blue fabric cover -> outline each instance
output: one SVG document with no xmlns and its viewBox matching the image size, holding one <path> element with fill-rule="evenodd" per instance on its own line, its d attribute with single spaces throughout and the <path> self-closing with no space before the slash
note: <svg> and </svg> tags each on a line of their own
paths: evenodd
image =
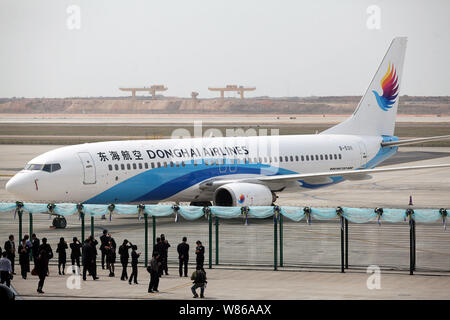
<svg viewBox="0 0 450 320">
<path fill-rule="evenodd" d="M 280 214 L 281 214 L 285 217 L 297 222 L 302 220 L 305 216 L 304 209 L 303 207 L 292 207 L 286 206 L 284 207 L 280 207 Z"/>
<path fill-rule="evenodd" d="M 227 207 L 215 206 L 211 206 L 210 209 L 211 214 L 214 216 L 221 218 L 229 219 L 234 218 L 241 216 L 241 208 L 239 207 Z"/>
</svg>

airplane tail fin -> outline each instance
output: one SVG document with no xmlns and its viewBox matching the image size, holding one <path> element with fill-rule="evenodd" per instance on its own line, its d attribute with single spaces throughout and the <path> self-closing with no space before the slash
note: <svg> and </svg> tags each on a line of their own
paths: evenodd
<svg viewBox="0 0 450 320">
<path fill-rule="evenodd" d="M 393 135 L 394 133 L 397 110 L 399 97 L 399 93 L 403 67 L 407 41 L 407 37 L 398 37 L 393 39 L 387 52 L 369 86 L 352 116 L 343 122 L 321 133 L 324 134 L 341 134 L 364 135 L 376 136 L 381 135 Z"/>
</svg>

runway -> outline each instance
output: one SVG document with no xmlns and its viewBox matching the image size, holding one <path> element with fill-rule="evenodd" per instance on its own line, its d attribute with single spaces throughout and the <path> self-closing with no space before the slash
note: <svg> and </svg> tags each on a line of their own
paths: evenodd
<svg viewBox="0 0 450 320">
<path fill-rule="evenodd" d="M 5 114 L 1 114 L 0 124 L 7 124 L 5 123 L 17 124 L 21 123 L 26 124 L 92 124 L 92 123 L 129 125 L 136 124 L 161 124 L 168 125 L 191 124 L 195 121 L 202 121 L 206 123 L 222 124 L 229 123 L 245 124 L 249 123 L 264 124 L 268 123 L 277 124 L 297 124 L 312 123 L 316 124 L 331 123 L 339 123 L 348 118 L 350 115 L 336 115 L 332 114 L 328 115 L 319 114 L 315 115 L 305 114 L 212 114 L 183 114 L 177 113 L 177 118 L 170 114 Z M 411 122 L 416 123 L 450 123 L 450 116 L 422 115 L 397 115 L 397 123 Z"/>
</svg>

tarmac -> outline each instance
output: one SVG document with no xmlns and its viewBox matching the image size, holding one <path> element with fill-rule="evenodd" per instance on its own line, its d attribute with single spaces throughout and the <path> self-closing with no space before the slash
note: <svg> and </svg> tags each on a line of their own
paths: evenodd
<svg viewBox="0 0 450 320">
<path fill-rule="evenodd" d="M 178 114 L 175 118 L 173 114 L 2 114 L 0 120 L 1 124 L 11 123 L 16 124 L 20 123 L 33 124 L 78 124 L 82 123 L 89 124 L 93 123 L 130 125 L 135 124 L 147 124 L 156 125 L 160 124 L 166 126 L 185 124 L 191 124 L 195 121 L 200 121 L 217 125 L 226 123 L 241 124 L 308 124 L 339 123 L 347 119 L 350 115 L 317 114 L 319 115 L 301 114 L 242 114 L 238 115 L 222 114 Z M 404 115 L 398 114 L 396 121 L 398 123 L 446 123 L 450 122 L 450 116 L 422 115 Z"/>
<path fill-rule="evenodd" d="M 284 266 L 273 271 L 274 244 L 273 239 L 273 225 L 271 220 L 251 220 L 248 226 L 238 219 L 220 221 L 219 264 L 216 266 L 215 239 L 213 235 L 212 261 L 214 269 L 207 269 L 209 258 L 208 235 L 208 225 L 205 219 L 175 223 L 173 217 L 157 220 L 156 234 L 165 233 L 172 246 L 169 250 L 169 275 L 161 278 L 159 293 L 147 294 L 149 275 L 142 265 L 139 270 L 139 285 L 132 285 L 120 280 L 121 265 L 116 263 L 116 278 L 109 278 L 104 270 L 99 270 L 100 279 L 95 282 L 91 279 L 80 281 L 81 289 L 68 289 L 67 283 L 68 276 L 59 276 L 55 265 L 57 258 L 52 259 L 50 274 L 44 287 L 45 294 L 41 295 L 36 292 L 38 279 L 30 275 L 26 281 L 20 277 L 20 267 L 16 265 L 17 274 L 12 284 L 21 299 L 191 299 L 190 279 L 178 277 L 176 245 L 185 234 L 191 246 L 191 262 L 195 261 L 193 250 L 195 240 L 200 239 L 206 247 L 205 266 L 209 282 L 206 291 L 206 299 L 230 299 L 234 300 L 265 299 L 449 299 L 450 275 L 450 231 L 443 228 L 442 222 L 417 225 L 417 270 L 413 276 L 409 276 L 409 228 L 407 222 L 393 224 L 387 223 L 349 224 L 349 269 L 340 274 L 340 229 L 337 221 L 313 221 L 310 226 L 303 221 L 297 223 L 284 220 Z M 375 175 L 369 181 L 347 181 L 331 187 L 304 192 L 282 193 L 277 201 L 278 205 L 288 205 L 334 207 L 339 206 L 408 208 L 409 196 L 413 196 L 414 208 L 450 208 L 450 175 L 443 169 L 428 169 L 414 172 L 401 172 Z M 0 156 L 0 200 L 5 201 L 15 201 L 3 188 L 10 176 L 20 169 L 33 157 L 58 146 L 29 145 L 2 145 Z M 143 251 L 143 221 L 134 217 L 113 215 L 112 221 L 95 219 L 94 234 L 99 237 L 103 229 L 107 228 L 119 244 L 125 237 L 138 246 L 138 251 Z M 404 147 L 399 154 L 387 162 L 389 167 L 399 166 L 450 163 L 450 148 L 422 148 Z M 33 230 L 41 238 L 46 236 L 55 251 L 59 237 L 64 236 L 68 242 L 74 236 L 80 237 L 80 222 L 76 216 L 68 217 L 68 227 L 64 229 L 50 229 L 51 221 L 46 214 L 34 216 Z M 10 233 L 17 234 L 18 222 L 11 213 L 0 214 L 0 246 Z M 368 274 L 366 270 L 371 265 L 379 266 L 381 271 L 380 289 L 368 289 L 367 282 L 373 274 Z M 28 232 L 28 217 L 24 215 L 24 234 Z M 89 221 L 86 221 L 86 234 L 89 234 Z"/>
<path fill-rule="evenodd" d="M 336 271 L 295 271 L 285 270 L 275 271 L 260 269 L 247 270 L 238 268 L 215 267 L 206 270 L 208 282 L 205 292 L 205 300 L 264 300 L 359 299 L 401 300 L 408 299 L 449 299 L 450 274 L 419 274 L 412 276 L 399 272 L 381 272 L 378 285 L 373 279 L 374 273 L 368 273 L 364 270 L 350 270 L 345 273 L 340 273 Z M 138 284 L 129 285 L 128 281 L 120 281 L 121 266 L 116 268 L 116 277 L 110 278 L 105 270 L 99 270 L 99 280 L 93 280 L 89 278 L 85 281 L 72 275 L 58 275 L 56 266 L 50 267 L 50 276 L 46 278 L 42 294 L 36 293 L 38 278 L 30 275 L 24 281 L 18 272 L 13 281 L 13 286 L 20 299 L 81 299 L 98 300 L 121 299 L 142 299 L 146 300 L 161 299 L 194 300 L 190 288 L 193 282 L 185 277 L 179 277 L 177 267 L 170 265 L 168 276 L 164 275 L 160 278 L 159 292 L 148 293 L 149 275 L 143 267 L 139 268 L 138 275 Z M 131 267 L 127 269 L 129 276 Z"/>
</svg>

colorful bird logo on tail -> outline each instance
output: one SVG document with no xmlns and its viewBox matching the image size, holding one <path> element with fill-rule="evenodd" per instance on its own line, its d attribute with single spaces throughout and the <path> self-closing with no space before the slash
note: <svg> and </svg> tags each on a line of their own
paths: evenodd
<svg viewBox="0 0 450 320">
<path fill-rule="evenodd" d="M 379 106 L 383 111 L 387 111 L 392 108 L 398 95 L 398 79 L 396 71 L 394 66 L 389 63 L 388 69 L 381 81 L 381 86 L 383 90 L 383 95 L 381 96 L 374 90 L 372 90 L 376 98 L 377 102 Z"/>
</svg>

